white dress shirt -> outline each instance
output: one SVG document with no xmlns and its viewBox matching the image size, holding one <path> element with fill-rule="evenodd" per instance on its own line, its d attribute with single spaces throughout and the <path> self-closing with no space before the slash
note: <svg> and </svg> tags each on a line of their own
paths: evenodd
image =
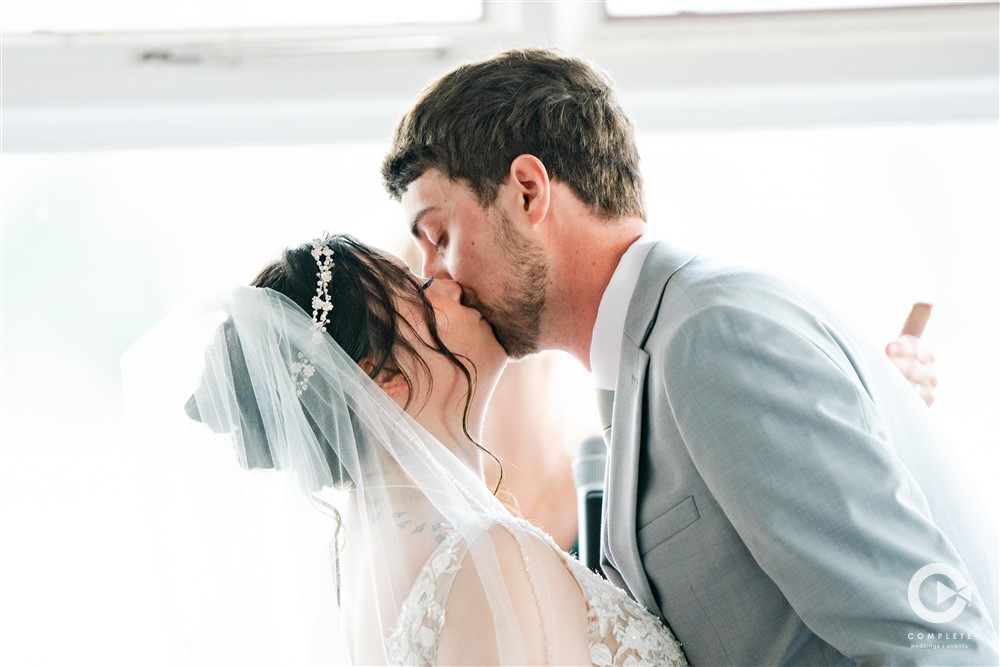
<svg viewBox="0 0 1000 667">
<path fill-rule="evenodd" d="M 615 390 L 620 362 L 620 352 L 628 307 L 636 287 L 642 266 L 651 248 L 659 239 L 648 233 L 641 236 L 626 250 L 613 274 L 600 303 L 593 331 L 590 352 L 591 369 L 597 389 Z"/>
</svg>

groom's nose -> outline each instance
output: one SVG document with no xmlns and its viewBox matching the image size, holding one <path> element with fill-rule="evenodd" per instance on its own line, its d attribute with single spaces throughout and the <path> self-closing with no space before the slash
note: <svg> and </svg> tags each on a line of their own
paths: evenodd
<svg viewBox="0 0 1000 667">
<path fill-rule="evenodd" d="M 431 278 L 453 280 L 451 276 L 440 256 L 436 253 L 424 255 L 421 269 L 422 275 L 426 278 Z"/>
</svg>

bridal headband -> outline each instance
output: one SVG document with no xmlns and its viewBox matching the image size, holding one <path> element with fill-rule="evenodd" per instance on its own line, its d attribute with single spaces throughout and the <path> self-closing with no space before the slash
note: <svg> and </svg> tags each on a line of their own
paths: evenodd
<svg viewBox="0 0 1000 667">
<path fill-rule="evenodd" d="M 329 322 L 329 314 L 333 307 L 332 299 L 329 292 L 329 284 L 332 279 L 332 272 L 335 265 L 332 248 L 329 247 L 330 236 L 327 231 L 322 236 L 313 240 L 311 253 L 317 264 L 317 291 L 312 300 L 312 317 L 314 324 L 314 330 L 312 341 L 314 347 L 318 344 Z M 298 361 L 290 364 L 290 369 L 292 373 L 292 380 L 296 388 L 296 395 L 300 396 L 307 390 L 309 378 L 315 374 L 315 368 L 305 353 L 299 350 L 297 357 Z"/>
</svg>

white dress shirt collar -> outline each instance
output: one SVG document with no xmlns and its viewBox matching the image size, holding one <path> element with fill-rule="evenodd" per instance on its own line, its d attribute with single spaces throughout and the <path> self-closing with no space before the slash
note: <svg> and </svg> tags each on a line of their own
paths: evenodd
<svg viewBox="0 0 1000 667">
<path fill-rule="evenodd" d="M 590 352 L 591 368 L 596 388 L 611 390 L 616 389 L 620 360 L 620 353 L 628 307 L 636 287 L 642 266 L 652 247 L 659 239 L 648 233 L 639 237 L 624 253 L 605 291 L 600 304 L 593 331 Z"/>
</svg>

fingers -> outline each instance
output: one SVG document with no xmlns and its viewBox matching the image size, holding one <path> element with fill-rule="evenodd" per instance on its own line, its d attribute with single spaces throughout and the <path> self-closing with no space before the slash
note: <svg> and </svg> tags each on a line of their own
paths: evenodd
<svg viewBox="0 0 1000 667">
<path fill-rule="evenodd" d="M 935 390 L 938 384 L 938 377 L 935 364 L 934 354 L 919 339 L 912 336 L 904 335 L 886 345 L 886 354 L 909 382 L 913 385 L 915 390 L 928 406 L 932 405 L 935 399 Z"/>
<path fill-rule="evenodd" d="M 895 340 L 890 342 L 886 347 L 886 354 L 891 358 L 895 360 L 896 358 L 915 359 L 924 364 L 931 365 L 935 363 L 935 356 L 926 344 L 923 343 L 921 339 L 910 335 L 902 335 Z"/>
<path fill-rule="evenodd" d="M 938 383 L 938 379 L 936 369 L 933 364 L 925 364 L 916 359 L 911 359 L 895 361 L 896 364 L 908 381 L 918 387 L 923 387 L 931 390 L 935 389 Z"/>
<path fill-rule="evenodd" d="M 916 385 L 915 389 L 918 395 L 925 403 L 929 408 L 935 402 L 935 396 L 933 387 L 928 387 L 924 385 Z"/>
</svg>

